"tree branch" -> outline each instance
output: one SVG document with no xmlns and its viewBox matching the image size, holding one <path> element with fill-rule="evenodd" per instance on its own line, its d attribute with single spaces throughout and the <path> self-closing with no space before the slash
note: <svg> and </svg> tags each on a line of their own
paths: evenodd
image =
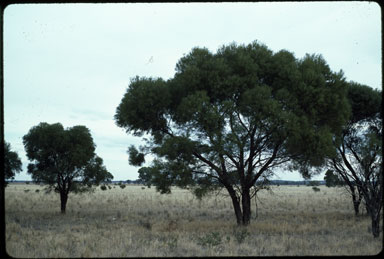
<svg viewBox="0 0 384 259">
<path fill-rule="evenodd" d="M 342 149 L 339 147 L 337 148 L 341 156 L 344 163 L 347 168 L 351 173 L 352 174 L 352 178 L 357 182 L 355 183 L 361 185 L 361 181 L 357 174 L 356 175 L 356 171 L 355 171 L 345 155 L 345 152 L 344 145 L 342 145 Z"/>
<path fill-rule="evenodd" d="M 193 155 L 206 164 L 211 168 L 217 172 L 219 176 L 220 176 L 222 172 L 221 171 L 219 167 L 218 167 L 213 163 L 205 158 L 201 155 L 196 152 L 193 152 Z"/>
<path fill-rule="evenodd" d="M 274 160 L 276 157 L 278 152 L 281 145 L 281 143 L 278 143 L 275 147 L 272 155 L 268 160 L 262 167 L 252 180 L 250 186 L 252 186 L 256 183 L 257 179 L 261 176 L 264 171 L 268 169 L 270 165 Z"/>
</svg>

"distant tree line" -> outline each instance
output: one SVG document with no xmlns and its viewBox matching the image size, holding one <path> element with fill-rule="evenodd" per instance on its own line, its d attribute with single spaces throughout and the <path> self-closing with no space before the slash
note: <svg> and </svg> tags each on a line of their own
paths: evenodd
<svg viewBox="0 0 384 259">
<path fill-rule="evenodd" d="M 139 179 L 135 179 L 137 180 L 126 180 L 125 182 L 128 184 L 143 184 L 143 180 Z"/>
</svg>

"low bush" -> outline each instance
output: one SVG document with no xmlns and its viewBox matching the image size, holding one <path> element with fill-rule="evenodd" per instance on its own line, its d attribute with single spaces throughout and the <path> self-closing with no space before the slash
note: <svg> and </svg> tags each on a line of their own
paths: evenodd
<svg viewBox="0 0 384 259">
<path fill-rule="evenodd" d="M 221 244 L 222 240 L 221 236 L 219 232 L 212 232 L 207 234 L 202 237 L 198 237 L 198 244 L 204 247 L 212 247 L 217 246 Z"/>
<path fill-rule="evenodd" d="M 321 189 L 315 186 L 311 188 L 313 189 L 312 190 L 315 192 L 319 192 L 320 190 Z"/>
</svg>

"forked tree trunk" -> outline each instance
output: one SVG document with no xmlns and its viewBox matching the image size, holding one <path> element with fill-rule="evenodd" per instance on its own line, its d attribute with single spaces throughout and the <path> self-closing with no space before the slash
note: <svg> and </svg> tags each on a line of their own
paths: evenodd
<svg viewBox="0 0 384 259">
<path fill-rule="evenodd" d="M 239 201 L 236 195 L 236 192 L 231 188 L 232 189 L 228 189 L 228 191 L 232 200 L 232 202 L 236 218 L 237 224 L 240 225 L 241 225 L 242 221 L 242 213 Z"/>
<path fill-rule="evenodd" d="M 237 225 L 242 226 L 246 226 L 250 224 L 251 212 L 251 204 L 250 193 L 249 189 L 243 190 L 243 192 L 241 198 L 241 203 L 240 200 L 237 196 L 235 191 L 231 188 L 227 188 L 228 191 L 232 200 L 232 202 L 236 218 L 237 224 Z"/>
</svg>

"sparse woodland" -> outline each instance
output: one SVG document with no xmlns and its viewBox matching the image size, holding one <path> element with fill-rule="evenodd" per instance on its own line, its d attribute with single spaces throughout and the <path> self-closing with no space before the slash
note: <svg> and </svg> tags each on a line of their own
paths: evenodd
<svg viewBox="0 0 384 259">
<path fill-rule="evenodd" d="M 5 241 L 7 253 L 14 257 L 62 257 L 245 256 L 376 255 L 382 250 L 382 211 L 383 197 L 381 92 L 355 82 L 348 82 L 342 71 L 333 72 L 321 55 L 306 55 L 300 60 L 287 50 L 274 52 L 256 41 L 246 45 L 231 44 L 220 48 L 215 54 L 204 48 L 195 48 L 177 62 L 175 75 L 172 79 L 134 77 L 117 107 L 114 118 L 116 125 L 132 135 L 145 138 L 144 145 L 127 147 L 128 163 L 138 167 L 140 185 L 111 184 L 113 176 L 103 164 L 103 159 L 95 154 L 95 144 L 88 128 L 80 125 L 65 129 L 60 123 L 50 124 L 42 122 L 33 128 L 22 138 L 29 160 L 28 173 L 32 175 L 33 184 L 8 184 L 4 191 L 5 209 Z M 270 186 L 269 181 L 277 170 L 299 171 L 306 180 L 327 170 L 326 180 L 329 186 Z M 9 155 L 6 180 L 11 180 L 21 167 L 16 153 L 10 151 L 10 146 L 4 146 Z"/>
</svg>

